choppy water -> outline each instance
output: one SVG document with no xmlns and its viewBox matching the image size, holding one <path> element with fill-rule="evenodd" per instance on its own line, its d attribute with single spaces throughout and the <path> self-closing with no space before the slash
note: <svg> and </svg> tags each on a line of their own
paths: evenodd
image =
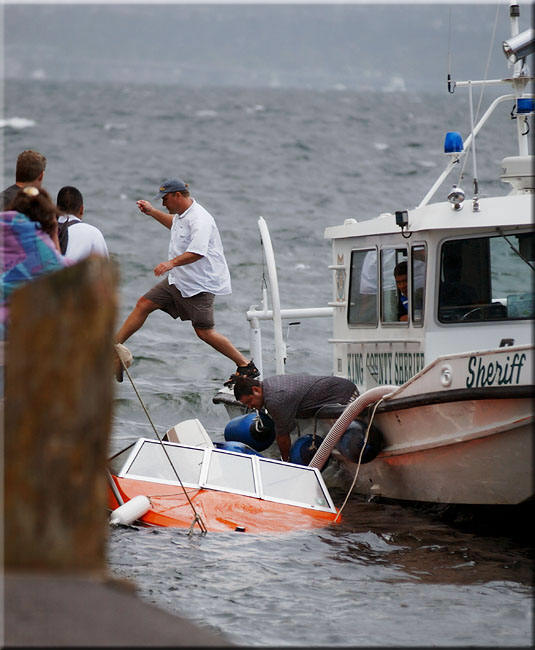
<svg viewBox="0 0 535 650">
<path fill-rule="evenodd" d="M 125 317 L 139 296 L 154 284 L 153 267 L 167 256 L 168 232 L 135 209 L 136 199 L 152 197 L 161 179 L 177 174 L 190 183 L 194 196 L 214 214 L 220 229 L 233 281 L 233 295 L 216 300 L 216 327 L 247 352 L 248 336 L 245 311 L 260 300 L 263 268 L 256 219 L 262 214 L 269 224 L 278 264 L 283 307 L 325 306 L 331 292 L 330 251 L 322 230 L 350 216 L 360 219 L 417 205 L 445 164 L 441 151 L 445 130 L 468 131 L 467 99 L 459 91 L 454 95 L 370 94 L 284 90 L 194 89 L 125 85 L 7 82 L 2 123 L 6 185 L 10 184 L 17 153 L 26 148 L 37 148 L 48 157 L 45 185 L 54 197 L 62 185 L 76 184 L 85 196 L 86 220 L 102 229 L 121 275 L 119 320 Z M 438 513 L 392 504 L 365 503 L 355 497 L 346 505 L 344 523 L 338 527 L 277 538 L 230 534 L 189 537 L 180 530 L 117 529 L 110 533 L 109 564 L 115 574 L 135 580 L 144 599 L 217 630 L 240 645 L 526 646 L 532 643 L 532 563 L 529 537 L 518 524 L 532 516 L 522 511 L 512 522 L 486 515 L 485 524 L 464 512 L 468 527 Z M 233 369 L 229 362 L 196 339 L 190 327 L 157 312 L 128 343 L 136 359 L 131 374 L 160 433 L 181 420 L 198 416 L 215 440 L 220 440 L 227 417 L 223 407 L 212 404 L 212 396 Z M 287 372 L 331 373 L 327 322 L 304 321 L 290 331 Z M 150 427 L 128 381 L 117 386 L 111 450 L 116 451 L 140 435 L 151 435 Z M 478 143 L 480 194 L 507 192 L 497 180 L 500 159 L 514 151 L 513 125 L 505 138 L 492 125 L 490 137 Z M 274 370 L 273 360 L 265 358 L 266 375 Z M 264 327 L 264 339 L 269 349 L 272 334 Z M 470 191 L 469 175 L 463 185 Z"/>
</svg>

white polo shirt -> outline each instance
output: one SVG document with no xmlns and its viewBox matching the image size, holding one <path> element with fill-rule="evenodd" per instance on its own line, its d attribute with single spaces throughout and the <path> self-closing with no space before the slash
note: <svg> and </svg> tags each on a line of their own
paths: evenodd
<svg viewBox="0 0 535 650">
<path fill-rule="evenodd" d="M 201 292 L 207 292 L 217 295 L 231 294 L 231 281 L 219 232 L 215 221 L 208 211 L 193 199 L 192 205 L 181 215 L 175 214 L 172 222 L 168 258 L 170 260 L 185 252 L 190 252 L 202 255 L 202 258 L 190 264 L 174 267 L 168 274 L 169 283 L 175 285 L 184 297 L 190 297 Z"/>
<path fill-rule="evenodd" d="M 77 262 L 88 257 L 91 253 L 105 257 L 109 257 L 108 249 L 101 231 L 97 228 L 89 224 L 85 223 L 73 215 L 66 216 L 60 216 L 58 220 L 60 223 L 67 220 L 79 222 L 68 227 L 68 242 L 65 254 L 65 257 L 75 262 Z"/>
</svg>

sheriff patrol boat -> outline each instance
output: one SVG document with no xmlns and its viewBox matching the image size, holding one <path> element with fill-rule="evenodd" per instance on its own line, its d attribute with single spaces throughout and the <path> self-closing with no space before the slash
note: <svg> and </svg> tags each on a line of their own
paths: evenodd
<svg viewBox="0 0 535 650">
<path fill-rule="evenodd" d="M 363 395 L 372 395 L 359 412 L 352 408 L 346 423 L 361 421 L 357 432 L 358 444 L 352 445 L 347 428 L 338 426 L 336 436 L 331 435 L 343 409 L 318 415 L 314 422 L 302 423 L 301 434 L 313 425 L 318 433 L 329 431 L 310 462 L 320 468 L 332 452 L 351 471 L 359 467 L 354 489 L 360 493 L 402 500 L 475 504 L 518 504 L 533 497 L 533 321 L 535 314 L 535 239 L 533 229 L 534 157 L 530 152 L 530 123 L 535 107 L 527 59 L 534 49 L 534 29 L 519 32 L 519 6 L 510 2 L 511 38 L 502 45 L 512 73 L 507 79 L 449 82 L 450 90 L 467 89 L 471 130 L 464 142 L 460 132 L 448 132 L 443 143 L 449 160 L 445 169 L 415 209 L 403 209 L 362 222 L 350 217 L 341 224 L 327 227 L 323 236 L 332 242 L 333 300 L 326 306 L 307 309 L 281 309 L 274 253 L 265 219 L 258 219 L 272 305 L 265 290 L 261 306 L 247 311 L 252 356 L 262 370 L 261 320 L 273 320 L 276 372 L 283 374 L 286 351 L 281 321 L 309 317 L 329 317 L 332 322 L 333 375 L 352 379 Z M 501 114 L 504 138 L 516 139 L 518 151 L 502 160 L 497 176 L 511 187 L 506 196 L 479 196 L 476 141 L 493 114 Z M 511 91 L 494 99 L 475 124 L 472 88 L 483 85 L 509 85 Z M 473 169 L 473 193 L 469 199 L 458 181 L 444 191 L 444 200 L 430 202 L 445 181 L 469 161 Z M 362 461 L 363 430 L 376 438 L 378 452 Z M 224 389 L 213 400 L 225 404 L 230 415 L 236 415 L 238 405 Z"/>
</svg>

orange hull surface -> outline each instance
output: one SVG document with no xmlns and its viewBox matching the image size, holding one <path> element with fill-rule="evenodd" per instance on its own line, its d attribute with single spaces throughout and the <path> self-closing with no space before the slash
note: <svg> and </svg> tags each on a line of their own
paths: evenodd
<svg viewBox="0 0 535 650">
<path fill-rule="evenodd" d="M 324 527 L 335 522 L 337 514 L 303 507 L 274 502 L 258 498 L 215 490 L 185 487 L 185 490 L 208 531 L 217 532 L 236 531 L 254 533 L 279 533 Z M 190 528 L 194 517 L 192 508 L 181 487 L 158 483 L 112 476 L 119 492 L 125 502 L 138 495 L 143 495 L 149 498 L 152 508 L 139 520 L 149 525 L 168 527 Z M 112 510 L 119 505 L 110 488 L 109 493 L 109 505 Z"/>
</svg>

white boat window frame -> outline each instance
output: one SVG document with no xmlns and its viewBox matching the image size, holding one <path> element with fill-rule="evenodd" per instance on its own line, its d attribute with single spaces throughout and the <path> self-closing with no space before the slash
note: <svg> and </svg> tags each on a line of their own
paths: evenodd
<svg viewBox="0 0 535 650">
<path fill-rule="evenodd" d="M 258 497 L 259 495 L 258 481 L 254 469 L 254 456 L 228 450 L 220 449 L 207 449 L 208 453 L 204 456 L 203 464 L 200 475 L 199 484 L 201 488 L 214 490 L 243 495 L 243 496 Z M 208 482 L 211 467 L 214 458 L 217 458 L 221 456 L 237 457 L 250 464 L 250 472 L 253 479 L 253 483 L 254 491 L 241 490 L 220 485 Z"/>
<path fill-rule="evenodd" d="M 183 487 L 220 491 L 303 508 L 327 512 L 336 513 L 336 509 L 329 492 L 318 469 L 306 466 L 296 465 L 277 460 L 254 455 L 250 455 L 228 450 L 212 448 L 201 448 L 189 445 L 165 441 L 165 447 L 176 447 L 190 449 L 202 452 L 202 463 L 199 475 L 199 483 L 191 483 L 181 479 Z M 313 472 L 327 506 L 281 498 L 275 498 L 265 494 L 262 483 L 260 467 L 260 462 L 272 463 L 284 466 L 298 467 L 300 471 Z M 250 461 L 251 466 L 255 492 L 243 491 L 208 483 L 209 469 L 213 454 L 233 455 Z M 166 485 L 179 486 L 180 482 L 176 480 L 171 480 L 130 473 L 129 470 L 145 443 L 161 445 L 159 441 L 146 438 L 141 438 L 136 441 L 117 475 L 120 478 L 125 478 Z M 123 452 L 118 452 L 116 456 Z"/>
<path fill-rule="evenodd" d="M 491 240 L 505 237 L 514 237 L 520 234 L 533 234 L 533 230 L 523 229 L 513 229 L 509 232 L 506 228 L 504 232 L 492 231 L 465 233 L 454 236 L 444 237 L 439 243 L 438 249 L 436 283 L 436 295 L 434 307 L 434 318 L 441 327 L 447 327 L 488 326 L 518 323 L 526 323 L 534 320 L 533 316 L 519 317 L 515 318 L 507 316 L 500 318 L 464 319 L 464 317 L 449 321 L 441 317 L 441 295 L 440 291 L 442 283 L 442 263 L 444 246 L 452 242 L 461 242 L 471 240 L 489 240 L 489 266 L 487 270 L 489 274 L 489 291 L 492 292 L 492 259 Z M 473 311 L 484 308 L 485 310 L 501 300 L 490 295 L 491 303 L 474 303 Z M 523 293 L 534 293 L 528 291 Z M 532 280 L 532 288 L 534 280 Z"/>
<path fill-rule="evenodd" d="M 259 480 L 261 498 L 265 500 L 280 503 L 335 513 L 336 509 L 318 468 L 293 464 L 275 459 L 255 456 Z M 284 466 L 298 467 L 303 470 L 314 473 L 319 487 L 329 507 L 325 507 L 317 504 L 313 504 L 281 498 L 275 498 L 265 494 L 261 477 L 261 473 L 259 467 L 260 463 L 274 464 Z"/>
<path fill-rule="evenodd" d="M 409 298 L 410 322 L 413 327 L 424 327 L 425 321 L 425 305 L 427 289 L 428 252 L 427 246 L 427 242 L 424 241 L 420 242 L 413 242 L 410 246 L 410 265 L 408 282 L 410 283 Z M 424 266 L 423 271 L 423 280 L 421 302 L 421 318 L 415 320 L 415 311 L 416 307 L 415 294 L 418 289 L 415 285 L 415 274 L 414 269 L 415 263 L 418 259 L 414 253 L 415 249 L 423 249 L 425 254 L 423 262 Z"/>
<path fill-rule="evenodd" d="M 409 324 L 409 320 L 405 321 L 401 321 L 396 318 L 395 320 L 385 320 L 385 307 L 384 303 L 385 289 L 386 282 L 384 281 L 383 274 L 384 265 L 383 264 L 386 252 L 394 250 L 396 260 L 399 251 L 404 251 L 405 255 L 403 259 L 407 262 L 407 286 L 410 287 L 411 278 L 409 268 L 409 247 L 405 244 L 393 244 L 380 247 L 379 285 L 379 296 L 380 294 L 379 304 L 380 318 L 381 326 L 387 328 L 398 327 L 408 328 Z M 396 303 L 398 294 L 392 268 L 391 275 L 391 283 L 396 296 Z M 411 299 L 409 290 L 408 295 L 408 309 L 407 314 L 411 313 Z M 398 263 L 395 261 L 394 267 Z M 399 261 L 404 261 L 400 259 Z"/>
<path fill-rule="evenodd" d="M 367 329 L 378 328 L 379 324 L 379 270 L 377 264 L 380 254 L 377 246 L 369 245 L 356 248 L 352 248 L 350 252 L 348 292 L 346 316 L 346 323 L 349 328 L 362 329 Z M 353 272 L 353 265 L 354 255 L 361 253 L 365 255 L 371 252 L 375 252 L 376 258 L 376 286 L 377 290 L 376 294 L 375 315 L 375 320 L 359 321 L 350 321 L 351 309 L 351 300 L 353 284 L 358 278 L 359 284 L 358 293 L 360 296 L 360 282 L 361 282 L 363 262 L 357 279 Z"/>
<path fill-rule="evenodd" d="M 136 442 L 131 452 L 117 476 L 121 478 L 131 478 L 136 480 L 140 480 L 168 485 L 180 485 L 179 481 L 171 479 L 155 478 L 144 475 L 131 473 L 129 469 L 136 459 L 141 449 L 145 443 L 161 446 L 162 443 L 154 439 L 140 438 Z M 199 480 L 201 479 L 205 463 L 206 453 L 209 449 L 166 441 L 165 444 L 166 447 L 179 447 L 203 452 L 202 456 L 201 467 L 199 474 Z M 194 488 L 199 487 L 199 482 L 194 483 L 183 480 L 179 473 L 180 480 L 185 487 L 190 487 Z"/>
</svg>

